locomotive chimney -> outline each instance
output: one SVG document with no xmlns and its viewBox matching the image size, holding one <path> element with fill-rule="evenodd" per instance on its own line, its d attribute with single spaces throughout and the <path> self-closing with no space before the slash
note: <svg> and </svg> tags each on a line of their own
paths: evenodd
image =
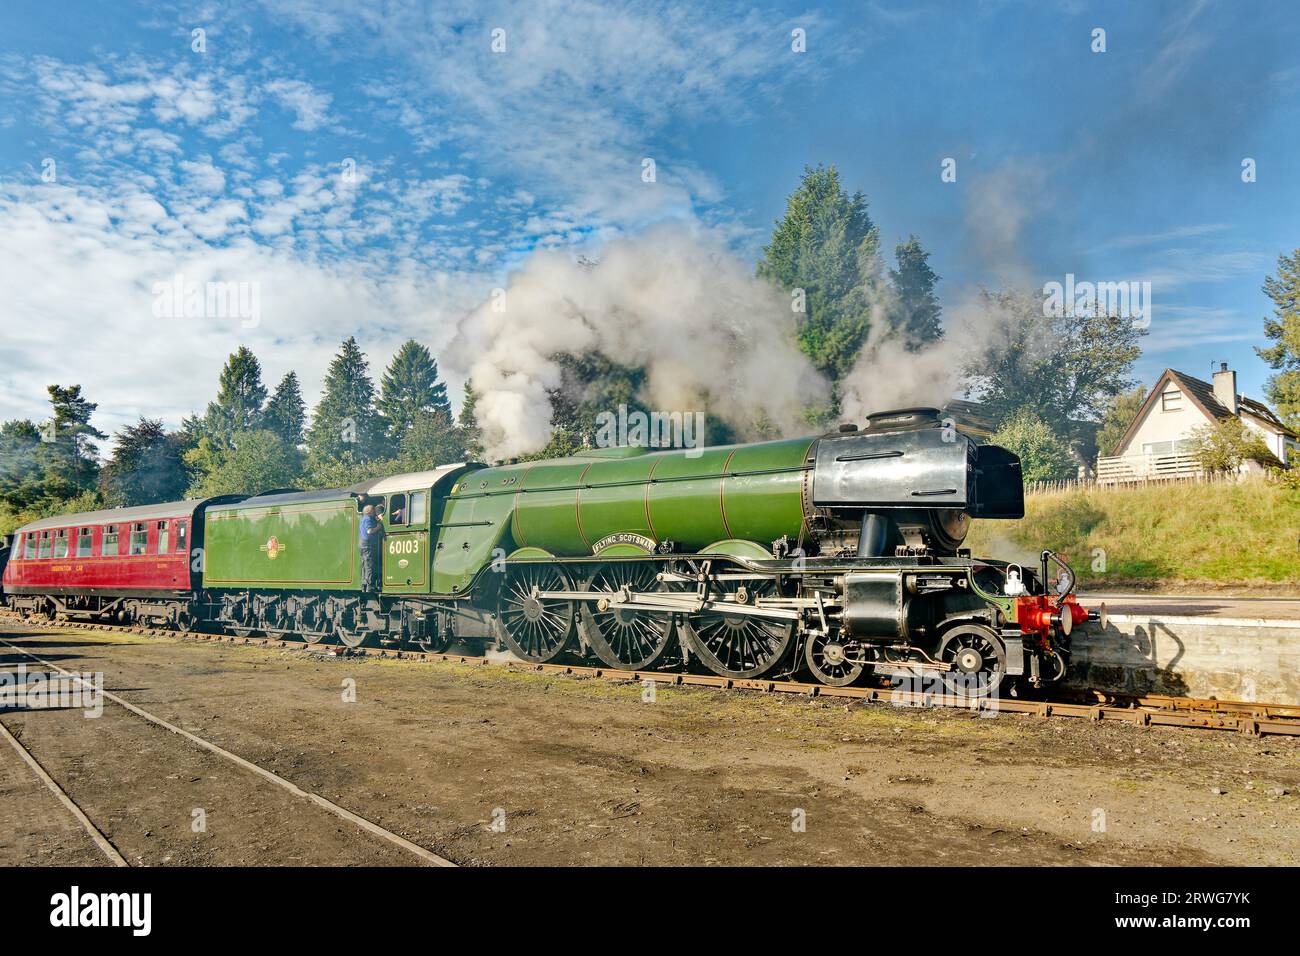
<svg viewBox="0 0 1300 956">
<path fill-rule="evenodd" d="M 1234 415 L 1238 414 L 1238 408 L 1235 371 L 1229 369 L 1227 362 L 1221 362 L 1219 371 L 1215 372 L 1213 376 L 1213 390 L 1218 401 Z"/>
</svg>

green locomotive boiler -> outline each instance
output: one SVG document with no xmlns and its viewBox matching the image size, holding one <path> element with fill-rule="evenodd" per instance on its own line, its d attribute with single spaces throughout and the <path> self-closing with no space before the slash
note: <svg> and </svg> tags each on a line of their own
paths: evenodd
<svg viewBox="0 0 1300 956">
<path fill-rule="evenodd" d="M 1072 596 L 1073 575 L 1048 551 L 1037 569 L 973 558 L 960 548 L 972 518 L 1020 518 L 1024 511 L 1019 459 L 1001 447 L 976 444 L 928 408 L 875 414 L 861 431 L 851 425 L 819 437 L 700 449 L 596 448 L 566 459 L 498 465 L 455 464 L 325 492 L 272 493 L 207 507 L 199 618 L 240 633 L 262 632 L 356 645 L 382 643 L 444 650 L 452 641 L 493 640 L 528 662 L 591 658 L 628 671 L 697 665 L 731 678 L 784 677 L 803 671 L 828 684 L 850 684 L 866 674 L 932 674 L 947 681 L 976 680 L 993 689 L 1006 677 L 1037 683 L 1064 676 L 1070 629 L 1088 617 Z M 357 542 L 360 507 L 366 503 L 384 504 L 381 593 L 363 593 Z"/>
</svg>

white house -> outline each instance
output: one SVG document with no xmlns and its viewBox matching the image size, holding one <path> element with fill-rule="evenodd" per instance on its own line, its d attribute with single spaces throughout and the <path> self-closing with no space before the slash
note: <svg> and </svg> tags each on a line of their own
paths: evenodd
<svg viewBox="0 0 1300 956">
<path fill-rule="evenodd" d="M 1194 477 L 1200 473 L 1199 466 L 1190 453 L 1192 430 L 1231 417 L 1239 418 L 1247 427 L 1258 433 L 1278 463 L 1286 462 L 1289 449 L 1300 448 L 1300 436 L 1286 427 L 1270 409 L 1262 403 L 1239 394 L 1236 389 L 1236 373 L 1223 362 L 1210 383 L 1171 369 L 1165 369 L 1111 456 L 1098 458 L 1097 480 L 1103 484 L 1154 478 Z M 1248 462 L 1240 468 L 1243 473 L 1264 470 L 1260 463 Z"/>
</svg>

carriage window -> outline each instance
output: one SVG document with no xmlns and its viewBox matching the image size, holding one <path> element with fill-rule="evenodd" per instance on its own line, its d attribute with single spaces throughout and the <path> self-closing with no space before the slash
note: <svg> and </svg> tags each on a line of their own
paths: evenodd
<svg viewBox="0 0 1300 956">
<path fill-rule="evenodd" d="M 388 518 L 388 522 L 390 526 L 407 524 L 406 501 L 406 496 L 403 494 L 395 494 L 390 497 L 387 512 Z"/>
<path fill-rule="evenodd" d="M 424 523 L 427 517 L 426 496 L 426 492 L 412 492 L 410 500 L 410 523 L 413 525 Z"/>
<path fill-rule="evenodd" d="M 177 537 L 176 550 L 179 552 L 186 552 L 188 544 L 187 540 L 188 522 L 183 520 L 177 523 Z"/>
<path fill-rule="evenodd" d="M 169 551 L 170 537 L 168 521 L 164 520 L 157 523 L 158 532 L 157 551 L 158 554 L 165 554 Z"/>
<path fill-rule="evenodd" d="M 51 554 L 51 542 L 50 537 L 51 533 L 47 530 L 40 533 L 38 558 L 49 558 Z"/>
<path fill-rule="evenodd" d="M 118 526 L 114 525 L 106 526 L 102 537 L 101 546 L 101 556 L 116 556 L 118 553 Z"/>
<path fill-rule="evenodd" d="M 56 531 L 53 543 L 53 557 L 58 558 L 66 558 L 68 555 L 68 531 L 64 529 Z"/>
<path fill-rule="evenodd" d="M 146 552 L 147 540 L 147 526 L 143 523 L 131 524 L 129 548 L 129 555 L 141 555 Z"/>
<path fill-rule="evenodd" d="M 82 528 L 78 530 L 76 553 L 77 558 L 92 556 L 93 529 L 89 528 Z"/>
<path fill-rule="evenodd" d="M 34 559 L 36 556 L 37 535 L 29 532 L 24 535 L 24 546 L 23 555 L 24 559 Z"/>
</svg>

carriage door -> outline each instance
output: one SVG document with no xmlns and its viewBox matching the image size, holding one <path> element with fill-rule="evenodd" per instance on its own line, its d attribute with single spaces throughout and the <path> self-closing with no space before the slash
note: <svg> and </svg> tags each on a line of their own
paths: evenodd
<svg viewBox="0 0 1300 956">
<path fill-rule="evenodd" d="M 428 590 L 428 576 L 430 561 L 428 519 L 428 490 L 420 490 L 404 493 L 393 493 L 387 499 L 384 517 L 386 535 L 382 547 L 383 590 L 401 592 L 424 592 Z"/>
</svg>

